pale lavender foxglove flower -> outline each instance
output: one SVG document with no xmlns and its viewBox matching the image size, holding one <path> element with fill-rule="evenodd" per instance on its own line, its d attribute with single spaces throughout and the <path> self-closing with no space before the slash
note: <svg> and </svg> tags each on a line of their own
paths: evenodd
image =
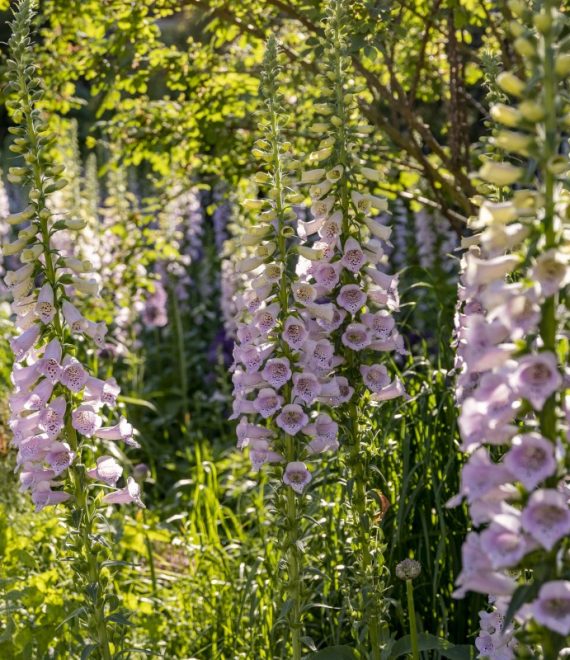
<svg viewBox="0 0 570 660">
<path fill-rule="evenodd" d="M 274 388 L 278 390 L 291 379 L 292 373 L 289 360 L 286 358 L 272 358 L 267 361 L 261 373 L 262 378 L 266 381 Z"/>
<path fill-rule="evenodd" d="M 253 402 L 253 407 L 256 412 L 266 419 L 274 415 L 279 410 L 280 410 L 283 404 L 283 397 L 279 396 L 272 388 L 263 388 L 259 390 L 256 398 Z"/>
<path fill-rule="evenodd" d="M 148 328 L 157 327 L 162 327 L 166 326 L 168 322 L 167 307 L 168 297 L 165 289 L 160 281 L 154 281 L 154 291 L 145 298 L 141 314 L 142 323 Z"/>
<path fill-rule="evenodd" d="M 302 347 L 308 335 L 308 332 L 302 320 L 298 318 L 290 316 L 286 320 L 284 325 L 283 336 L 284 341 L 293 349 L 298 349 Z"/>
<path fill-rule="evenodd" d="M 72 426 L 81 434 L 87 437 L 92 437 L 101 427 L 103 422 L 102 418 L 92 406 L 84 404 L 76 408 L 72 413 Z"/>
<path fill-rule="evenodd" d="M 54 305 L 54 293 L 50 283 L 45 283 L 39 291 L 35 309 L 35 313 L 43 324 L 47 324 L 51 323 L 55 316 L 56 312 Z"/>
<path fill-rule="evenodd" d="M 511 385 L 518 396 L 527 399 L 536 410 L 541 410 L 547 399 L 562 385 L 562 378 L 558 369 L 556 356 L 549 352 L 541 352 L 537 354 L 525 356 L 519 359 L 517 368 L 512 376 Z"/>
<path fill-rule="evenodd" d="M 88 373 L 80 362 L 76 359 L 66 355 L 63 362 L 63 369 L 60 380 L 61 384 L 68 388 L 71 392 L 76 393 L 80 392 L 84 387 L 89 377 Z"/>
<path fill-rule="evenodd" d="M 348 284 L 341 287 L 337 300 L 338 304 L 347 311 L 353 315 L 354 315 L 366 304 L 367 296 L 357 284 Z"/>
<path fill-rule="evenodd" d="M 528 552 L 536 547 L 535 543 L 522 533 L 520 516 L 505 514 L 499 514 L 494 517 L 490 525 L 480 535 L 480 541 L 481 547 L 490 560 L 493 569 L 511 568 L 517 565 Z"/>
<path fill-rule="evenodd" d="M 372 365 L 362 365 L 360 368 L 360 372 L 363 378 L 364 384 L 373 392 L 377 393 L 379 392 L 390 383 L 390 378 L 386 366 L 381 364 L 374 364 Z"/>
<path fill-rule="evenodd" d="M 99 480 L 111 486 L 115 486 L 118 480 L 122 475 L 123 469 L 116 459 L 110 456 L 105 455 L 98 458 L 96 462 L 96 467 L 86 471 L 86 473 L 90 478 Z"/>
<path fill-rule="evenodd" d="M 53 441 L 45 455 L 44 460 L 50 467 L 54 471 L 56 476 L 60 475 L 69 468 L 75 458 L 76 453 L 72 451 L 68 443 L 57 441 Z"/>
<path fill-rule="evenodd" d="M 505 466 L 516 479 L 521 482 L 527 491 L 532 491 L 543 481 L 554 474 L 557 466 L 553 443 L 537 433 L 528 433 L 511 438 L 511 448 L 504 457 L 503 462 Z"/>
<path fill-rule="evenodd" d="M 567 498 L 563 493 L 550 489 L 542 489 L 532 493 L 522 513 L 522 527 L 547 550 L 551 550 L 560 539 L 570 534 L 570 511 Z"/>
<path fill-rule="evenodd" d="M 60 343 L 57 339 L 53 339 L 46 346 L 42 356 L 37 363 L 37 367 L 38 373 L 44 376 L 54 384 L 60 381 L 62 371 L 61 361 L 62 357 L 62 348 Z"/>
<path fill-rule="evenodd" d="M 534 280 L 536 288 L 540 297 L 544 299 L 554 295 L 562 288 L 566 286 L 570 281 L 570 269 L 568 263 L 568 258 L 559 250 L 552 249 L 542 253 L 536 260 L 534 265 L 530 272 L 530 277 Z"/>
<path fill-rule="evenodd" d="M 566 636 L 570 634 L 570 581 L 564 580 L 555 580 L 542 585 L 537 599 L 531 603 L 530 609 L 537 622 L 551 630 L 556 632 L 561 635 Z"/>
<path fill-rule="evenodd" d="M 68 493 L 61 491 L 53 491 L 51 481 L 41 481 L 34 486 L 32 493 L 32 500 L 35 506 L 35 511 L 38 512 L 42 510 L 47 506 L 50 506 L 64 502 L 70 499 L 71 495 Z"/>
<path fill-rule="evenodd" d="M 311 474 L 304 463 L 299 461 L 294 461 L 287 464 L 283 476 L 283 482 L 291 487 L 297 494 L 302 494 L 305 488 L 310 482 L 312 478 Z"/>
<path fill-rule="evenodd" d="M 280 453 L 273 451 L 268 440 L 264 439 L 253 439 L 249 441 L 250 449 L 249 457 L 254 471 L 259 471 L 264 464 L 271 463 L 280 463 L 283 459 Z"/>
<path fill-rule="evenodd" d="M 10 345 L 13 352 L 15 361 L 20 362 L 25 358 L 36 343 L 40 334 L 40 325 L 34 324 L 20 335 L 10 340 Z"/>
<path fill-rule="evenodd" d="M 60 396 L 51 401 L 50 404 L 40 411 L 39 416 L 39 425 L 52 440 L 57 438 L 63 428 L 65 420 L 65 413 L 67 405 L 64 397 Z"/>
<path fill-rule="evenodd" d="M 341 337 L 342 343 L 348 348 L 354 351 L 362 351 L 370 345 L 371 338 L 369 329 L 364 324 L 358 323 L 352 323 L 347 325 Z"/>
<path fill-rule="evenodd" d="M 282 409 L 280 413 L 276 418 L 276 424 L 289 435 L 293 436 L 297 434 L 301 429 L 307 425 L 309 421 L 308 417 L 301 406 L 297 404 L 286 404 Z"/>
<path fill-rule="evenodd" d="M 491 560 L 481 546 L 481 538 L 474 532 L 470 532 L 467 536 L 462 548 L 462 570 L 456 581 L 458 588 L 454 593 L 454 597 L 461 598 L 469 591 L 500 596 L 513 594 L 517 584 L 513 578 L 493 568 Z"/>
<path fill-rule="evenodd" d="M 140 497 L 140 489 L 139 484 L 131 477 L 127 477 L 127 484 L 124 488 L 111 493 L 106 494 L 102 499 L 102 502 L 109 504 L 121 504 L 134 503 L 141 508 L 146 508 Z"/>
<path fill-rule="evenodd" d="M 106 427 L 102 427 L 95 431 L 94 435 L 99 438 L 116 441 L 119 440 L 130 446 L 137 448 L 140 446 L 133 436 L 134 430 L 132 425 L 123 417 L 121 417 L 119 422 L 112 426 Z"/>
</svg>

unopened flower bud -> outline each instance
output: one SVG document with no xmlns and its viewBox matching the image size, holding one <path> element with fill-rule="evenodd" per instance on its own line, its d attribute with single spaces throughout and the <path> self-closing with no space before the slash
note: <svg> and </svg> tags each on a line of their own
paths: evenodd
<svg viewBox="0 0 570 660">
<path fill-rule="evenodd" d="M 493 139 L 493 143 L 497 146 L 505 150 L 525 156 L 527 156 L 533 141 L 532 137 L 521 133 L 510 131 L 501 131 Z"/>
<path fill-rule="evenodd" d="M 524 171 L 522 168 L 516 167 L 508 163 L 501 163 L 488 161 L 483 164 L 479 171 L 479 175 L 484 181 L 501 187 L 511 185 L 523 177 Z"/>
<path fill-rule="evenodd" d="M 325 133 L 329 128 L 329 124 L 324 122 L 316 122 L 309 127 L 309 130 L 314 133 Z"/>
<path fill-rule="evenodd" d="M 322 169 L 315 169 L 306 171 L 302 173 L 301 179 L 301 183 L 305 184 L 309 184 L 316 183 L 320 181 L 324 178 L 326 174 L 326 170 L 321 168 Z"/>
<path fill-rule="evenodd" d="M 261 199 L 247 199 L 242 202 L 243 206 L 247 209 L 255 210 L 259 210 L 263 209 L 267 202 Z"/>
<path fill-rule="evenodd" d="M 256 183 L 261 184 L 266 184 L 270 183 L 272 180 L 272 176 L 264 172 L 258 172 L 254 175 L 253 179 Z"/>
<path fill-rule="evenodd" d="M 525 87 L 525 83 L 513 73 L 509 71 L 503 71 L 497 77 L 496 82 L 503 91 L 513 96 L 519 97 L 523 94 Z"/>
<path fill-rule="evenodd" d="M 133 467 L 133 478 L 138 482 L 142 482 L 146 480 L 150 473 L 150 469 L 145 463 L 140 463 Z"/>
<path fill-rule="evenodd" d="M 508 0 L 507 4 L 509 8 L 513 15 L 520 17 L 524 16 L 524 15 L 528 8 L 526 4 L 521 0 Z"/>
<path fill-rule="evenodd" d="M 550 14 L 543 11 L 541 13 L 533 16 L 533 23 L 537 30 L 542 34 L 546 34 L 551 29 L 552 25 L 552 18 Z"/>
<path fill-rule="evenodd" d="M 570 53 L 562 53 L 557 56 L 555 60 L 555 71 L 557 75 L 561 77 L 567 77 L 570 73 Z"/>
<path fill-rule="evenodd" d="M 503 125 L 510 127 L 514 127 L 518 125 L 521 119 L 521 114 L 516 108 L 500 103 L 499 103 L 492 106 L 490 110 L 490 114 L 493 120 Z"/>
<path fill-rule="evenodd" d="M 22 251 L 20 258 L 22 263 L 30 263 L 36 261 L 43 252 L 43 245 L 37 244 L 33 246 Z M 5 255 L 7 254 L 4 247 L 3 249 Z"/>
<path fill-rule="evenodd" d="M 74 230 L 80 230 L 84 228 L 87 224 L 86 220 L 80 219 L 66 219 L 65 221 L 65 225 L 67 229 Z"/>
<path fill-rule="evenodd" d="M 517 53 L 523 57 L 534 57 L 536 54 L 536 49 L 534 44 L 530 40 L 523 37 L 516 38 L 514 43 L 514 47 Z"/>
<path fill-rule="evenodd" d="M 570 167 L 570 163 L 568 160 L 568 158 L 562 155 L 556 155 L 551 157 L 548 161 L 546 166 L 549 172 L 553 174 L 558 175 L 567 172 Z"/>
<path fill-rule="evenodd" d="M 531 122 L 538 122 L 542 120 L 545 116 L 545 112 L 543 106 L 539 103 L 530 99 L 519 104 L 519 110 L 524 119 Z"/>
<path fill-rule="evenodd" d="M 11 225 L 15 225 L 25 221 L 33 217 L 35 213 L 35 209 L 31 204 L 19 213 L 11 214 L 6 217 L 6 221 Z"/>
<path fill-rule="evenodd" d="M 311 153 L 309 157 L 309 161 L 320 161 L 325 160 L 331 156 L 332 152 L 332 147 L 326 147 Z"/>
</svg>

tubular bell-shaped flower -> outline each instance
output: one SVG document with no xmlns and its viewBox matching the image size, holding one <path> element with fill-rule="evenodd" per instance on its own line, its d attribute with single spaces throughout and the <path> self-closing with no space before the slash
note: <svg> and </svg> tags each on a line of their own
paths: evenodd
<svg viewBox="0 0 570 660">
<path fill-rule="evenodd" d="M 8 249 L 14 255 L 19 255 L 22 267 L 6 275 L 5 281 L 13 297 L 13 308 L 21 333 L 10 342 L 16 359 L 12 379 L 16 389 L 10 399 L 11 418 L 8 423 L 14 432 L 13 443 L 18 451 L 17 464 L 21 474 L 22 489 L 29 490 L 37 511 L 67 501 L 70 509 L 70 526 L 77 528 L 74 538 L 79 561 L 90 567 L 85 579 L 94 595 L 85 606 L 90 613 L 90 631 L 103 658 L 111 658 L 107 630 L 108 607 L 104 588 L 99 581 L 99 552 L 106 552 L 96 536 L 95 524 L 96 508 L 102 490 L 115 482 L 98 471 L 88 473 L 99 483 L 99 488 L 86 481 L 84 463 L 91 460 L 92 451 L 84 439 L 101 433 L 102 418 L 96 407 L 83 401 L 88 383 L 93 382 L 88 367 L 79 360 L 73 334 L 86 331 L 90 323 L 78 313 L 69 295 L 68 284 L 74 284 L 75 290 L 94 295 L 89 280 L 78 280 L 71 275 L 65 261 L 60 258 L 55 240 L 59 232 L 71 224 L 54 219 L 48 204 L 49 196 L 66 186 L 61 168 L 51 163 L 48 149 L 54 140 L 37 105 L 42 95 L 41 81 L 35 77 L 30 28 L 36 5 L 36 0 L 20 0 L 15 11 L 10 41 L 9 88 L 12 97 L 6 102 L 15 125 L 9 129 L 15 137 L 11 150 L 23 156 L 23 165 L 11 169 L 11 181 L 28 187 L 29 204 L 19 218 L 23 224 L 19 234 L 20 245 Z M 138 496 L 130 498 L 106 496 L 110 502 L 141 501 Z"/>
<path fill-rule="evenodd" d="M 567 331 L 568 309 L 558 302 L 565 299 L 569 276 L 568 236 L 564 234 L 570 207 L 567 174 L 570 164 L 561 153 L 567 121 L 559 95 L 567 82 L 557 68 L 560 39 L 569 23 L 554 1 L 543 2 L 539 13 L 534 14 L 529 3 L 517 1 L 509 4 L 517 19 L 510 24 L 519 44 L 533 44 L 532 53 L 520 50 L 524 67 L 515 73 L 503 72 L 496 81 L 513 100 L 513 105 L 499 104 L 491 108 L 491 117 L 498 123 L 492 140 L 505 162 L 487 161 L 480 170 L 488 199 L 482 199 L 479 214 L 470 224 L 478 232 L 463 260 L 462 309 L 457 317 L 458 359 L 458 401 L 462 407 L 459 423 L 464 450 L 471 455 L 463 468 L 461 497 L 466 496 L 475 527 L 464 544 L 464 560 L 456 594 L 461 598 L 469 589 L 498 597 L 499 606 L 494 614 L 481 613 L 482 631 L 476 642 L 482 657 L 499 658 L 515 657 L 516 637 L 525 630 L 532 631 L 532 638 L 520 635 L 520 643 L 537 644 L 525 652 L 550 659 L 557 658 L 570 630 L 567 581 L 568 563 L 565 548 L 570 531 L 570 512 L 566 474 L 567 419 L 564 410 L 568 379 L 564 365 L 568 358 L 564 335 Z M 488 618 L 509 610 L 514 614 L 515 630 L 510 626 L 502 639 L 488 631 Z M 517 607 L 510 606 L 518 581 L 530 596 L 516 599 Z M 530 158 L 536 170 L 521 168 L 521 157 Z M 515 180 L 525 188 L 511 189 Z M 566 166 L 553 168 L 553 160 Z M 485 445 L 499 446 L 487 451 Z"/>
<path fill-rule="evenodd" d="M 318 304 L 318 289 L 295 275 L 295 263 L 303 259 L 299 255 L 303 247 L 296 233 L 297 216 L 291 205 L 298 202 L 298 195 L 292 187 L 297 164 L 292 158 L 290 144 L 282 139 L 282 129 L 286 119 L 277 81 L 279 70 L 277 45 L 273 37 L 268 43 L 264 64 L 261 92 L 266 111 L 260 127 L 264 134 L 255 144 L 253 154 L 266 165 L 253 179 L 267 193 L 264 198 L 246 200 L 244 207 L 258 212 L 258 217 L 251 243 L 256 248 L 235 265 L 237 271 L 248 275 L 246 287 L 239 299 L 233 370 L 234 396 L 234 417 L 238 417 L 238 447 L 248 447 L 253 468 L 257 470 L 264 464 L 270 464 L 272 473 L 279 476 L 282 486 L 278 489 L 276 503 L 284 533 L 282 548 L 287 560 L 287 591 L 292 602 L 288 616 L 291 629 L 291 656 L 296 660 L 301 659 L 301 583 L 303 575 L 299 541 L 303 533 L 301 511 L 303 504 L 302 496 L 311 481 L 311 472 L 303 460 L 310 458 L 313 462 L 318 451 L 335 450 L 337 425 L 329 425 L 327 442 L 319 445 L 313 441 L 315 424 L 310 421 L 319 419 L 318 406 L 323 410 L 322 392 L 331 386 L 330 357 L 322 343 L 321 329 L 312 318 L 330 317 L 328 307 Z M 242 239 L 247 245 L 250 241 L 246 234 Z"/>
</svg>

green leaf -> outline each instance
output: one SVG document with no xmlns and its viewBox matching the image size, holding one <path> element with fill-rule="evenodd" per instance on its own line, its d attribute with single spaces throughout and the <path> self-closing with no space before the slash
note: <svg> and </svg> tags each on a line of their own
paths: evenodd
<svg viewBox="0 0 570 660">
<path fill-rule="evenodd" d="M 12 619 L 9 619 L 6 627 L 4 631 L 0 635 L 0 643 L 6 642 L 11 640 L 15 629 L 15 625 Z"/>
<path fill-rule="evenodd" d="M 518 610 L 526 603 L 536 598 L 541 585 L 541 581 L 536 581 L 530 584 L 525 584 L 520 586 L 515 590 L 506 613 L 503 625 L 503 629 L 505 629 L 509 626 Z"/>
<path fill-rule="evenodd" d="M 474 657 L 474 649 L 468 645 L 456 646 L 446 640 L 427 633 L 418 634 L 418 644 L 420 651 L 426 651 L 435 650 L 440 652 L 443 657 L 452 660 L 469 660 Z M 411 653 L 411 636 L 407 635 L 396 642 L 391 649 L 390 658 L 391 660 Z"/>
<path fill-rule="evenodd" d="M 81 660 L 85 660 L 90 657 L 91 653 L 99 646 L 97 643 L 93 643 L 86 645 L 83 649 L 81 655 Z"/>
<path fill-rule="evenodd" d="M 309 660 L 356 660 L 357 656 L 352 648 L 344 645 L 340 646 L 328 647 L 316 653 L 314 653 L 308 656 Z"/>
<path fill-rule="evenodd" d="M 119 401 L 129 404 L 148 408 L 154 412 L 158 413 L 158 411 L 154 404 L 150 402 L 143 399 L 128 396 L 120 395 L 118 398 Z"/>
</svg>

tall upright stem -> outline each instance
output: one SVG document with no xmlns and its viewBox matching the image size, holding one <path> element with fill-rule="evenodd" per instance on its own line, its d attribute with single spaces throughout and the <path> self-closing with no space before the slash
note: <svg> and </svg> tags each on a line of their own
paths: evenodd
<svg viewBox="0 0 570 660">
<path fill-rule="evenodd" d="M 291 640 L 292 660 L 302 660 L 302 643 L 301 639 L 302 623 L 301 581 L 303 556 L 298 544 L 300 536 L 299 519 L 299 508 L 296 495 L 291 487 L 286 486 L 285 502 L 286 534 L 285 543 L 287 563 L 287 593 L 291 606 L 288 613 L 288 617 Z M 272 172 L 274 181 L 276 218 L 277 224 L 277 248 L 280 262 L 283 268 L 278 294 L 280 309 L 279 315 L 282 323 L 289 315 L 289 293 L 290 289 L 286 229 L 287 228 L 283 174 L 279 138 L 279 115 L 275 96 L 278 90 L 273 86 L 269 93 L 268 106 L 271 130 L 270 135 Z M 296 460 L 298 455 L 295 436 L 284 435 L 285 464 Z M 281 342 L 281 351 L 292 361 L 291 351 L 285 342 Z M 284 400 L 289 401 L 291 397 L 291 387 L 287 383 L 283 389 Z"/>
<path fill-rule="evenodd" d="M 22 54 L 20 44 L 16 44 L 12 53 L 14 59 L 17 63 L 16 81 L 20 103 L 21 119 L 16 122 L 20 124 L 27 137 L 28 149 L 25 159 L 30 168 L 31 182 L 30 202 L 34 207 L 34 217 L 41 239 L 43 262 L 43 275 L 53 290 L 55 315 L 48 334 L 60 342 L 64 356 L 66 352 L 66 332 L 63 325 L 61 286 L 58 281 L 56 269 L 58 265 L 53 256 L 51 214 L 46 201 L 49 194 L 62 187 L 64 182 L 59 181 L 59 188 L 56 184 L 57 177 L 46 163 L 41 134 L 46 130 L 38 116 L 36 104 L 37 92 L 33 93 L 34 83 L 26 58 L 30 53 L 29 45 Z M 93 541 L 93 514 L 88 500 L 84 466 L 80 462 L 69 467 L 77 511 L 77 517 L 72 515 L 73 524 L 76 528 L 80 555 L 85 561 L 88 583 L 86 594 L 90 601 L 88 610 L 90 614 L 89 627 L 97 643 L 102 660 L 112 660 L 105 612 L 104 593 L 97 556 Z M 74 402 L 72 393 L 64 390 L 63 395 L 66 401 L 65 436 L 74 452 L 79 453 L 80 446 L 76 432 L 72 425 L 71 410 Z M 36 6 L 35 2 L 19 2 L 14 25 L 23 26 L 29 44 L 29 32 Z"/>
<path fill-rule="evenodd" d="M 552 40 L 552 30 L 548 30 L 543 37 L 544 78 L 545 136 L 543 162 L 545 166 L 553 156 L 557 154 L 556 90 L 556 76 L 554 66 L 554 59 L 555 55 Z M 556 239 L 554 221 L 555 205 L 554 194 L 555 178 L 548 168 L 544 166 L 544 195 L 545 199 L 543 224 L 545 240 L 545 251 L 556 246 Z M 540 331 L 545 350 L 555 352 L 556 326 L 556 305 L 555 296 L 551 296 L 543 304 Z M 555 395 L 552 395 L 545 404 L 540 414 L 540 424 L 543 435 L 554 441 L 556 440 L 556 422 Z M 546 0 L 544 4 L 544 10 L 552 21 L 552 0 Z"/>
<path fill-rule="evenodd" d="M 360 609 L 363 617 L 367 622 L 371 656 L 375 660 L 380 660 L 381 653 L 376 587 L 377 577 L 375 573 L 374 556 L 371 548 L 370 527 L 370 517 L 368 511 L 367 483 L 368 479 L 366 462 L 363 456 L 359 425 L 359 412 L 355 393 L 348 407 L 346 421 L 348 450 L 347 465 L 349 469 L 352 486 L 350 490 L 351 503 L 354 517 L 354 532 L 357 538 L 356 549 L 356 559 L 362 578 L 361 590 L 371 588 L 373 594 L 371 602 L 361 593 Z M 342 236 L 348 237 L 351 229 L 349 212 L 350 202 L 348 183 L 350 177 L 346 127 L 348 119 L 345 101 L 345 93 L 341 57 L 342 46 L 340 37 L 341 13 L 341 0 L 336 3 L 334 42 L 335 99 L 335 113 L 339 120 L 337 138 L 337 147 L 336 160 L 343 168 L 343 175 L 340 184 L 340 202 L 342 213 Z M 347 361 L 347 370 L 353 373 L 356 369 L 354 355 L 351 351 Z M 344 270 L 343 277 L 347 284 L 354 282 L 354 277 Z"/>
</svg>

